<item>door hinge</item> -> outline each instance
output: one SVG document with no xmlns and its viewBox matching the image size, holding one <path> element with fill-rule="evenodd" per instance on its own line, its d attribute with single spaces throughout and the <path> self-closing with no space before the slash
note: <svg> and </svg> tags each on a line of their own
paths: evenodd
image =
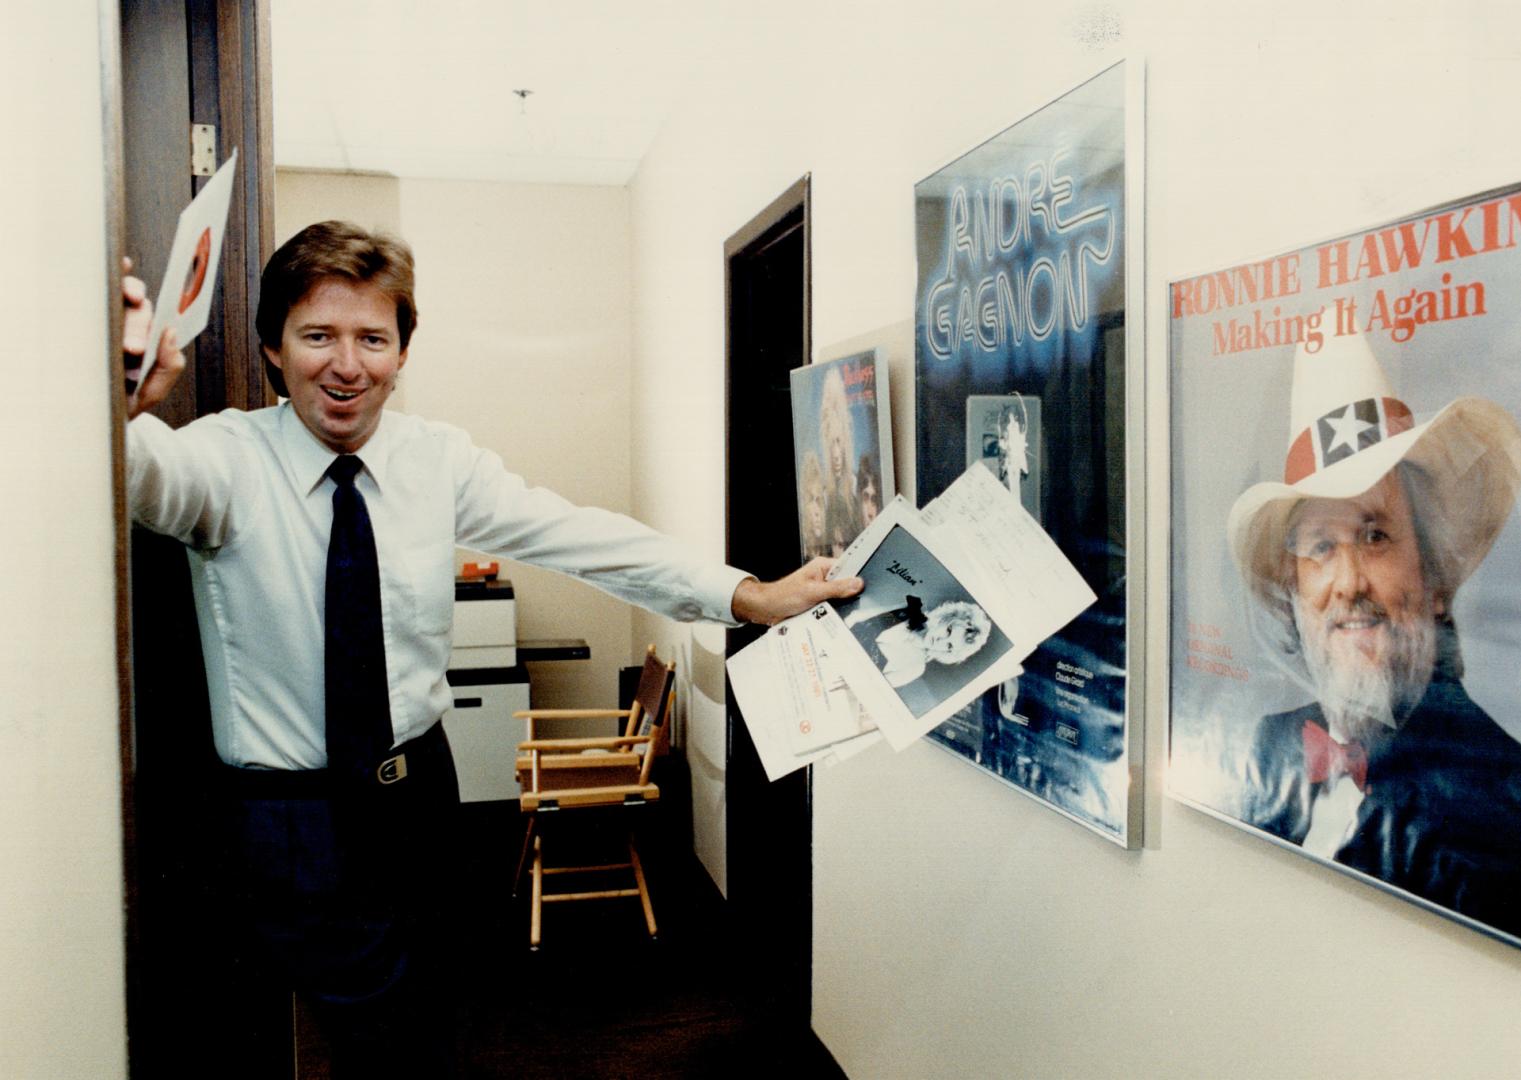
<svg viewBox="0 0 1521 1080">
<path fill-rule="evenodd" d="M 202 124 L 191 124 L 191 168 L 192 176 L 212 176 L 216 170 L 216 129 L 214 125 Z"/>
</svg>

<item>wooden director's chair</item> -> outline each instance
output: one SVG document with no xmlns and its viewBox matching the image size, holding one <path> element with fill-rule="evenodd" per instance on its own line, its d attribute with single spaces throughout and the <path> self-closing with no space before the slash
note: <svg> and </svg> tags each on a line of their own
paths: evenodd
<svg viewBox="0 0 1521 1080">
<path fill-rule="evenodd" d="M 544 866 L 544 830 L 538 827 L 539 816 L 596 809 L 640 807 L 659 800 L 659 788 L 649 780 L 653 762 L 661 748 L 673 702 L 674 665 L 661 662 L 652 643 L 647 652 L 633 705 L 628 709 L 585 709 L 523 710 L 513 715 L 526 721 L 526 740 L 520 744 L 516 768 L 521 791 L 520 808 L 527 817 L 524 842 L 513 886 L 515 896 L 531 851 L 532 899 L 530 947 L 537 951 L 541 940 L 542 907 L 544 903 L 631 897 L 640 898 L 650 938 L 656 937 L 657 927 L 631 823 L 627 835 L 628 861 L 586 866 Z M 624 734 L 608 738 L 537 738 L 535 723 L 572 718 L 625 718 Z M 621 871 L 632 872 L 634 887 L 589 891 L 545 892 L 543 879 L 550 875 Z"/>
</svg>

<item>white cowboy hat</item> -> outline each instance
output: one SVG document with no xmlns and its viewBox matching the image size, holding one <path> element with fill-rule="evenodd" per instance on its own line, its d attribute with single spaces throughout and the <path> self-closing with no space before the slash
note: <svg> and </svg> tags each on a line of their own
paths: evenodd
<svg viewBox="0 0 1521 1080">
<path fill-rule="evenodd" d="M 1423 505 L 1414 509 L 1435 528 L 1443 530 L 1442 569 L 1448 590 L 1453 592 L 1483 560 L 1511 512 L 1521 481 L 1521 430 L 1510 413 L 1492 401 L 1473 396 L 1455 399 L 1429 420 L 1416 426 L 1411 410 L 1394 395 L 1363 334 L 1330 335 L 1313 355 L 1301 344 L 1296 348 L 1290 411 L 1290 437 L 1283 482 L 1261 482 L 1249 488 L 1236 500 L 1227 520 L 1227 538 L 1238 569 L 1260 598 L 1272 600 L 1269 584 L 1280 579 L 1290 514 L 1304 498 L 1354 498 L 1369 490 L 1403 460 L 1419 466 L 1430 475 L 1437 506 Z"/>
</svg>

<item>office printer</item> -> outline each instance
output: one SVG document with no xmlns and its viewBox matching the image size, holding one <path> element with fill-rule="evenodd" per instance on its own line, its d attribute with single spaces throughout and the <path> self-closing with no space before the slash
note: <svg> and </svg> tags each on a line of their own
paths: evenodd
<svg viewBox="0 0 1521 1080">
<path fill-rule="evenodd" d="M 511 668 L 517 666 L 517 627 L 514 591 L 510 580 L 493 578 L 463 578 L 456 580 L 452 647 L 449 669 Z"/>
</svg>

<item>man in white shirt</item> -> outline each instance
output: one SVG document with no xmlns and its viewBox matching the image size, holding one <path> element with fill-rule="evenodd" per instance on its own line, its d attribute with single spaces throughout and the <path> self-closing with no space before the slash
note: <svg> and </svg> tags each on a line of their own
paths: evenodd
<svg viewBox="0 0 1521 1080">
<path fill-rule="evenodd" d="M 287 403 L 250 413 L 228 410 L 174 431 L 147 413 L 171 388 L 185 364 L 170 338 L 129 408 L 127 487 L 132 519 L 187 544 L 210 693 L 214 741 L 233 800 L 230 841 L 241 868 L 237 885 L 253 927 L 247 943 L 313 1001 L 334 1045 L 335 1067 L 359 1075 L 437 1075 L 446 1068 L 448 1027 L 429 1005 L 430 909 L 439 899 L 434 883 L 448 868 L 429 863 L 459 801 L 453 766 L 438 720 L 451 701 L 447 682 L 455 545 L 555 568 L 674 619 L 768 623 L 860 589 L 859 580 L 825 581 L 826 559 L 770 584 L 695 557 L 682 546 L 621 515 L 572 505 L 551 492 L 531 487 L 454 427 L 382 409 L 407 358 L 415 321 L 411 252 L 402 244 L 341 222 L 310 226 L 280 248 L 263 273 L 257 323 L 270 379 Z M 328 768 L 336 680 L 367 679 L 364 660 L 334 660 L 330 534 L 336 551 L 335 500 L 356 494 L 378 585 L 372 688 L 362 719 L 385 729 L 380 751 L 359 761 L 352 789 Z M 140 283 L 127 280 L 127 351 L 141 353 L 150 312 Z"/>
</svg>

